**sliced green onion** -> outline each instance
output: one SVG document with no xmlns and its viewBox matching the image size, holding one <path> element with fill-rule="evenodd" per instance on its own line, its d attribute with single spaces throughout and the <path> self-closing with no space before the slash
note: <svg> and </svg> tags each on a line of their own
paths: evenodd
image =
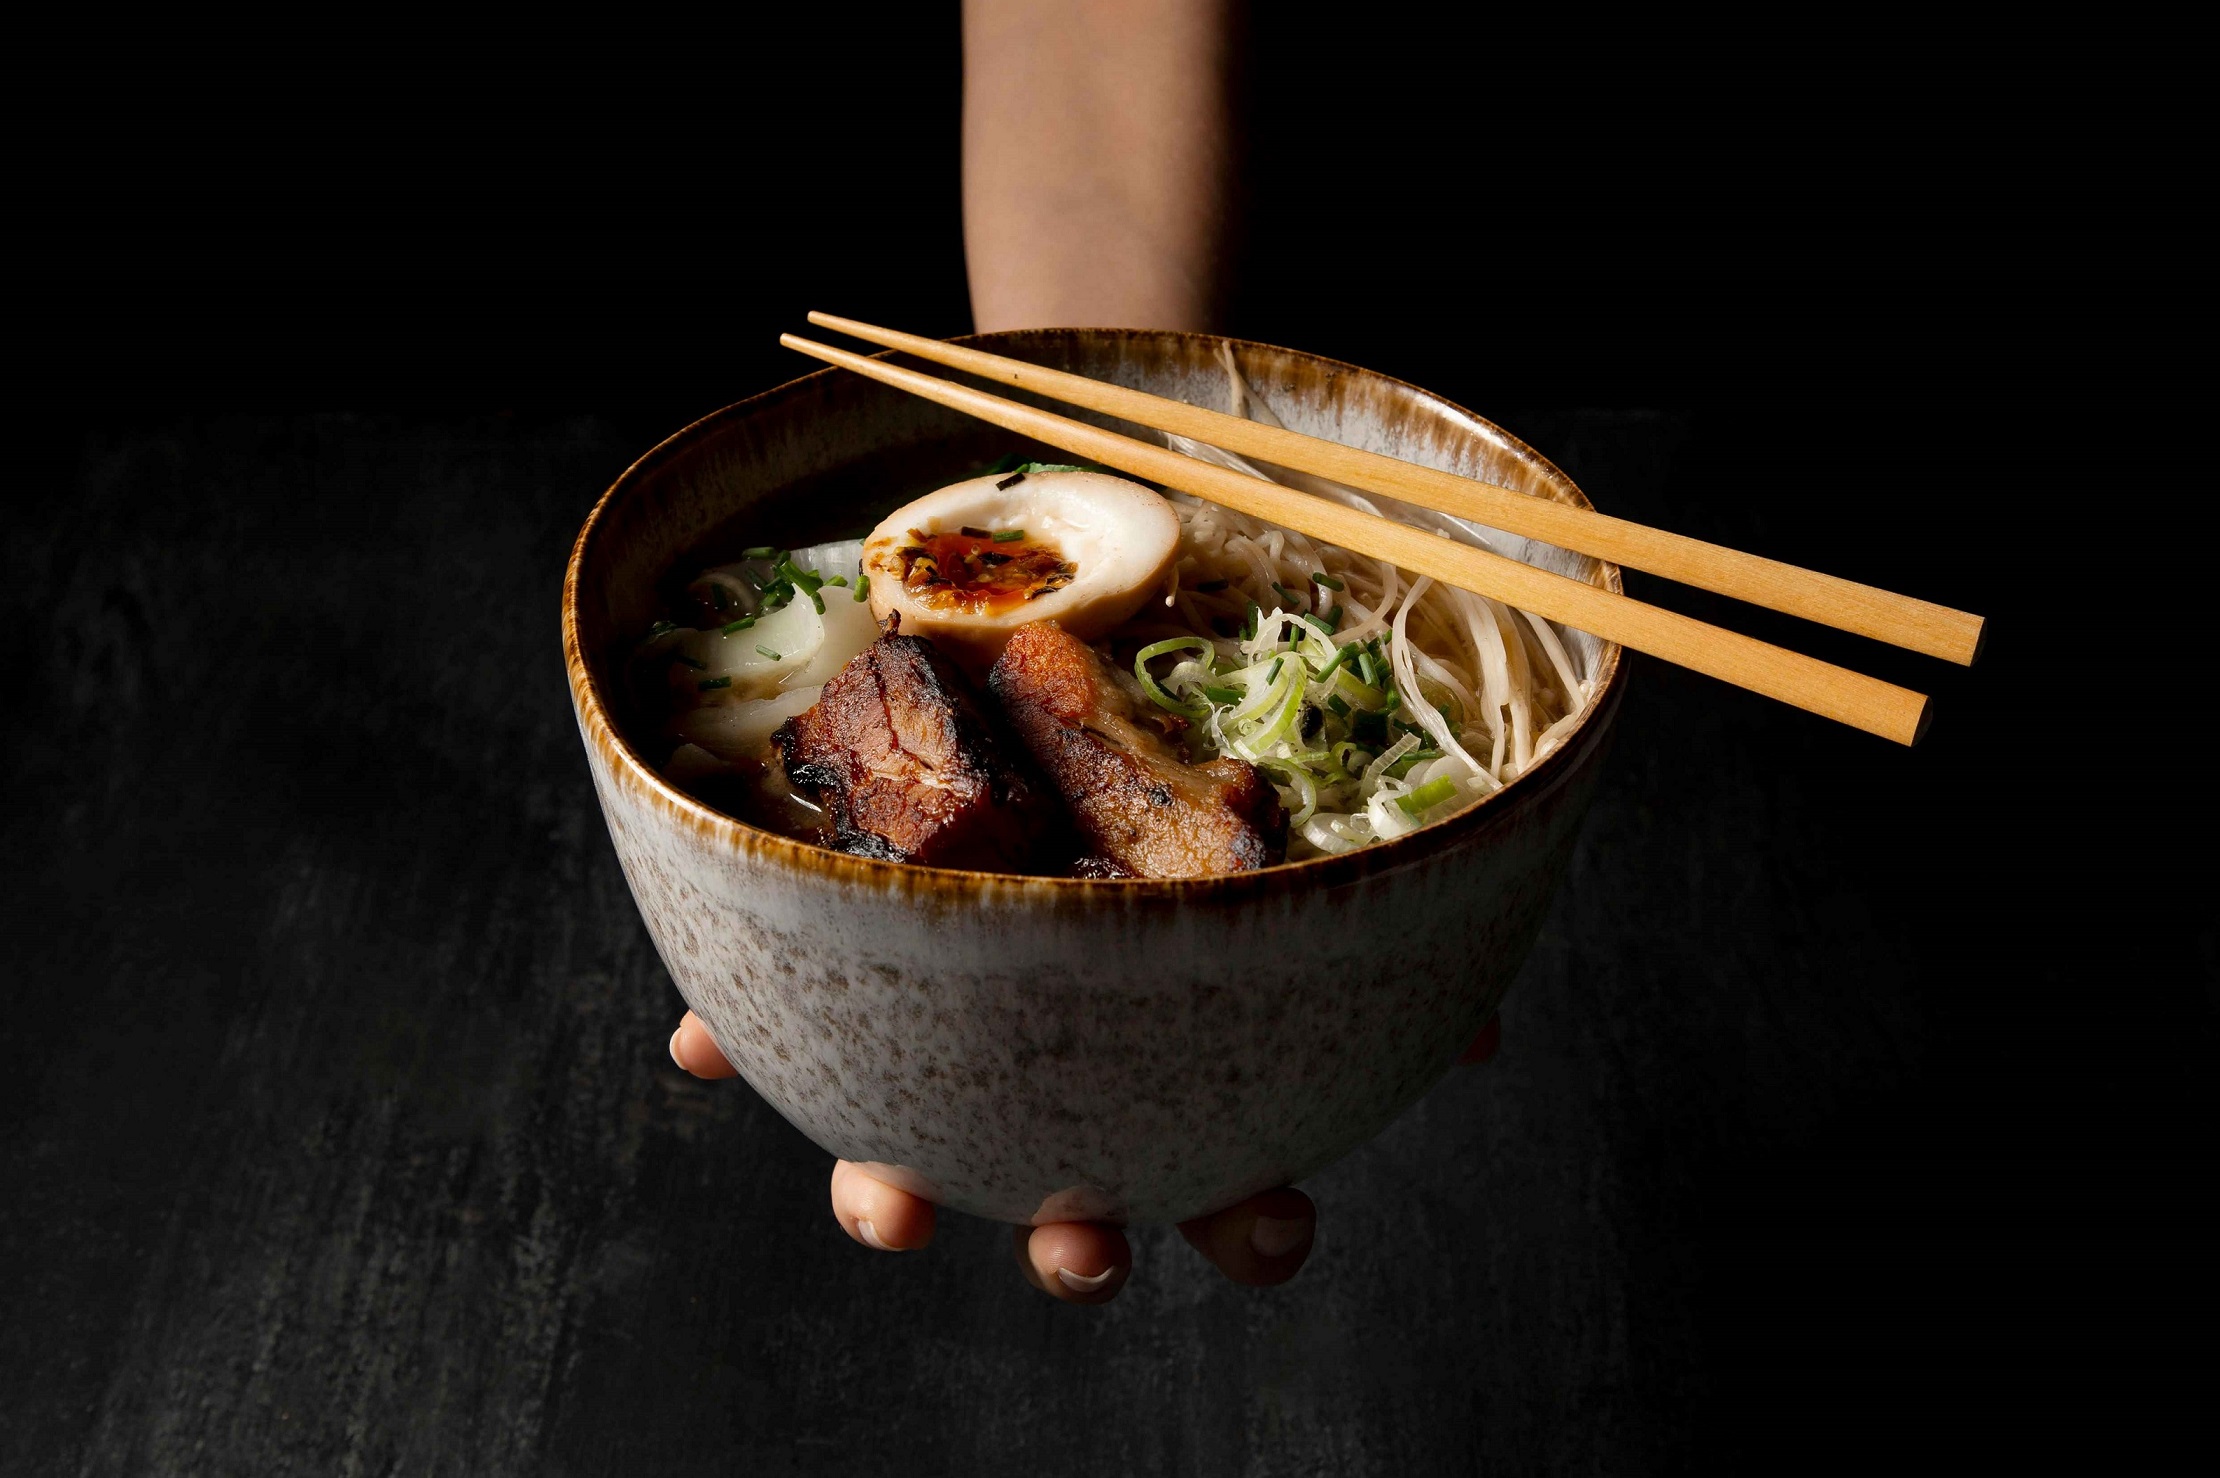
<svg viewBox="0 0 2220 1478">
<path fill-rule="evenodd" d="M 783 660 L 780 653 L 762 644 L 756 644 L 755 651 L 766 658 L 773 661 Z"/>
<path fill-rule="evenodd" d="M 1428 810 L 1455 796 L 1455 786 L 1448 778 L 1444 777 L 1431 780 L 1407 794 L 1397 798 L 1396 803 L 1405 813 L 1414 817 L 1420 817 Z"/>
<path fill-rule="evenodd" d="M 1338 716 L 1346 718 L 1351 712 L 1350 706 L 1337 692 L 1328 696 L 1326 707 Z"/>
<path fill-rule="evenodd" d="M 741 630 L 749 628 L 756 624 L 757 617 L 743 617 L 721 627 L 721 635 L 729 636 Z"/>
<path fill-rule="evenodd" d="M 680 652 L 671 653 L 673 660 L 698 671 L 706 669 L 706 663 L 694 659 Z"/>
<path fill-rule="evenodd" d="M 1345 589 L 1343 580 L 1320 571 L 1311 577 L 1311 583 L 1337 591 Z"/>
<path fill-rule="evenodd" d="M 1202 637 L 1182 637 L 1156 642 L 1142 648 L 1136 655 L 1133 671 L 1149 698 L 1160 707 L 1193 720 L 1199 720 L 1207 716 L 1207 710 L 1200 705 L 1177 698 L 1163 688 L 1149 671 L 1147 664 L 1153 658 L 1177 651 L 1192 651 L 1204 657 L 1212 655 L 1215 649 Z"/>
<path fill-rule="evenodd" d="M 1239 688 L 1206 684 L 1201 686 L 1200 690 L 1212 703 L 1222 705 L 1239 703 L 1244 695 Z"/>
<path fill-rule="evenodd" d="M 698 691 L 708 691 L 724 689 L 730 687 L 732 680 L 730 676 L 722 676 L 697 682 Z"/>
<path fill-rule="evenodd" d="M 860 573 L 854 588 L 853 600 L 859 603 L 865 601 L 868 597 L 870 585 L 869 577 Z"/>
<path fill-rule="evenodd" d="M 994 543 L 1007 543 L 1023 540 L 1026 536 L 1026 531 L 1021 528 L 997 531 L 991 536 Z"/>
</svg>

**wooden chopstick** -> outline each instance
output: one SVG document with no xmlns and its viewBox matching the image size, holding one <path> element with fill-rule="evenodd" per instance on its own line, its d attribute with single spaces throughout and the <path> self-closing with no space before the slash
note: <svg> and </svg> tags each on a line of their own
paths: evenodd
<svg viewBox="0 0 2220 1478">
<path fill-rule="evenodd" d="M 1929 721 L 1929 699 L 1924 695 L 1434 534 L 964 386 L 784 333 L 782 345 L 1075 454 L 1511 605 L 1906 745 L 1916 743 Z"/>
<path fill-rule="evenodd" d="M 1677 534 L 1203 408 L 1001 356 L 813 311 L 809 322 L 998 382 L 1425 507 L 1968 666 L 1983 645 L 1983 617 Z"/>
</svg>

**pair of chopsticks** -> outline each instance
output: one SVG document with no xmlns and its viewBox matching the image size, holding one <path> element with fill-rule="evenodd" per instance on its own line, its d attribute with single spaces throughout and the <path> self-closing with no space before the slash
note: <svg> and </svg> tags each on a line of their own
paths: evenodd
<svg viewBox="0 0 2220 1478">
<path fill-rule="evenodd" d="M 1900 743 L 1916 744 L 1931 716 L 1928 696 L 1478 548 L 974 389 L 785 333 L 783 345 L 1055 447 L 1587 632 Z M 1969 666 L 1981 649 L 1984 619 L 1964 612 L 1418 465 L 1014 359 L 812 311 L 811 323 L 1010 386 L 1630 567 Z"/>
</svg>

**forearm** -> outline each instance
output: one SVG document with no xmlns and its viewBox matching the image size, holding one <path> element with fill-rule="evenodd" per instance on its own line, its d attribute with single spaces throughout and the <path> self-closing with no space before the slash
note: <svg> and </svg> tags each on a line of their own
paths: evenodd
<svg viewBox="0 0 2220 1478">
<path fill-rule="evenodd" d="M 1057 325 L 1206 329 L 1217 325 L 1231 216 L 1234 0 L 964 0 L 963 198 L 967 263 L 975 326 L 981 330 Z"/>
</svg>

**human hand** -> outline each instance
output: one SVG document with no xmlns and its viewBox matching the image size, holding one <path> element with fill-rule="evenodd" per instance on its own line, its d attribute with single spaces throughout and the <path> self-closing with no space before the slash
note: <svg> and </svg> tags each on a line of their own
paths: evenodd
<svg viewBox="0 0 2220 1478">
<path fill-rule="evenodd" d="M 1305 1193 L 1285 1187 L 1264 1192 L 1223 1210 L 1179 1225 L 1184 1238 L 1234 1283 L 1267 1287 L 1291 1279 L 1304 1263 L 1315 1241 L 1316 1207 Z M 1021 1275 L 1035 1288 L 1065 1302 L 1100 1305 L 1115 1297 L 1131 1273 L 1131 1251 L 1123 1231 L 1096 1221 L 1013 1227 L 1013 1248 Z M 854 1241 L 876 1250 L 894 1252 L 922 1249 L 933 1239 L 936 1213 L 934 1203 L 874 1178 L 854 1163 L 837 1162 L 831 1177 L 831 1210 L 842 1228 Z M 680 1069 L 703 1079 L 731 1078 L 737 1073 L 690 1010 L 672 1035 L 669 1051 Z M 1459 1060 L 1470 1065 L 1493 1057 L 1500 1043 L 1500 1020 L 1492 1016 Z"/>
</svg>

